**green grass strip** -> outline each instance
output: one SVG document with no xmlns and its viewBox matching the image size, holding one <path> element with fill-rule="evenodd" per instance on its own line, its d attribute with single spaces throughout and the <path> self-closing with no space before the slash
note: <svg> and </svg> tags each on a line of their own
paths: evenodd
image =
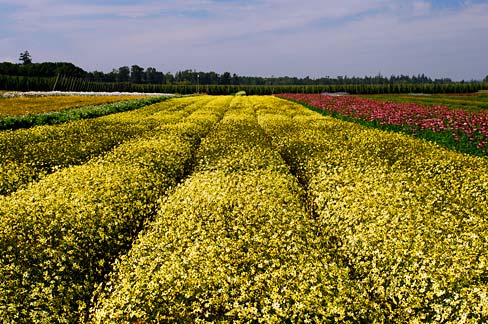
<svg viewBox="0 0 488 324">
<path fill-rule="evenodd" d="M 123 112 L 140 108 L 144 106 L 160 102 L 175 97 L 160 96 L 162 97 L 153 97 L 133 100 L 113 103 L 96 106 L 90 106 L 60 111 L 56 112 L 52 112 L 34 115 L 16 116 L 9 116 L 0 119 L 0 130 L 16 129 L 25 128 L 29 128 L 34 126 L 59 124 L 82 119 L 94 118 L 120 112 Z"/>
<path fill-rule="evenodd" d="M 480 157 L 487 156 L 487 153 L 478 148 L 475 141 L 470 141 L 468 135 L 458 132 L 459 141 L 452 136 L 453 132 L 452 130 L 435 132 L 429 129 L 419 130 L 412 130 L 410 126 L 382 124 L 379 120 L 367 121 L 348 117 L 336 112 L 332 112 L 327 110 L 318 108 L 303 102 L 285 98 L 281 98 L 281 99 L 301 105 L 324 116 L 329 116 L 342 121 L 350 122 L 371 128 L 409 135 L 435 143 L 454 151 Z"/>
<path fill-rule="evenodd" d="M 166 112 L 165 123 L 175 123 L 195 109 L 191 104 L 196 101 L 190 98 L 182 98 L 180 99 L 167 101 L 126 112 L 113 114 L 97 118 L 85 120 L 80 120 L 64 124 L 39 126 L 27 129 L 11 130 L 0 132 L 0 195 L 9 194 L 57 170 L 67 167 L 81 164 L 117 146 L 130 139 L 150 131 L 163 123 L 161 116 Z M 197 102 L 203 104 L 209 100 L 202 99 Z"/>
</svg>

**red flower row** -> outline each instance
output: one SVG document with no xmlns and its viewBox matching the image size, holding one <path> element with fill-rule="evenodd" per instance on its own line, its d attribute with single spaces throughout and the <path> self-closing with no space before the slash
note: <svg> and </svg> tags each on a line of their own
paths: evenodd
<svg viewBox="0 0 488 324">
<path fill-rule="evenodd" d="M 427 107 L 412 103 L 399 103 L 374 100 L 351 96 L 334 96 L 318 94 L 281 94 L 280 97 L 302 102 L 329 112 L 336 113 L 354 119 L 369 121 L 376 121 L 383 125 L 401 126 L 402 128 L 415 132 L 429 129 L 434 132 L 440 132 L 447 131 L 452 132 L 453 139 L 458 140 L 463 133 L 468 137 L 468 140 L 476 143 L 479 149 L 488 150 L 488 111 L 472 112 L 460 109 L 453 109 L 443 106 L 438 105 L 431 107 Z"/>
</svg>

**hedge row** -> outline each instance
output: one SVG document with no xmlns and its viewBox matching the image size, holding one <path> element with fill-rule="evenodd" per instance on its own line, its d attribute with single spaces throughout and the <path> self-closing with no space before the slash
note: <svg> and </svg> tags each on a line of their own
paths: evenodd
<svg viewBox="0 0 488 324">
<path fill-rule="evenodd" d="M 182 121 L 178 114 L 163 112 L 153 115 L 154 122 L 162 121 L 162 125 L 140 139 L 132 140 L 120 145 L 107 155 L 92 160 L 86 164 L 64 169 L 48 176 L 25 190 L 19 191 L 7 197 L 0 197 L 0 317 L 4 323 L 74 323 L 82 320 L 93 290 L 111 268 L 112 263 L 118 255 L 129 248 L 133 239 L 145 222 L 151 219 L 157 208 L 157 201 L 171 188 L 190 171 L 196 147 L 203 136 L 218 122 L 226 108 L 227 98 L 212 100 L 203 108 L 195 98 L 197 109 Z M 174 119 L 175 123 L 168 125 L 168 120 Z"/>
<path fill-rule="evenodd" d="M 376 84 L 336 84 L 314 85 L 232 85 L 214 84 L 210 85 L 194 84 L 137 84 L 125 82 L 90 82 L 79 78 L 63 78 L 56 86 L 56 90 L 67 91 L 80 91 L 111 92 L 115 91 L 130 92 L 161 93 L 169 93 L 190 94 L 202 91 L 212 95 L 228 95 L 243 91 L 252 95 L 270 95 L 280 93 L 310 93 L 333 92 L 348 92 L 352 94 L 410 93 L 470 93 L 488 89 L 488 83 L 472 82 L 428 83 L 422 84 L 418 83 Z M 56 81 L 56 77 L 31 77 L 0 75 L 0 89 L 23 91 L 48 91 L 52 90 Z"/>
<path fill-rule="evenodd" d="M 139 99 L 143 98 L 146 96 L 128 95 L 114 95 L 110 96 L 98 95 L 93 95 L 89 96 L 85 95 L 64 95 L 60 93 L 56 96 L 39 96 L 35 97 L 31 96 L 25 96 L 26 93 L 11 93 L 6 97 L 0 93 L 0 118 L 7 116 L 19 116 L 31 114 L 36 114 L 66 110 L 89 106 L 102 105 L 117 102 Z"/>
<path fill-rule="evenodd" d="M 117 264 L 107 283 L 95 295 L 96 305 L 91 309 L 90 323 L 107 323 L 274 322 L 323 321 L 341 317 L 337 296 L 342 289 L 335 280 L 343 277 L 348 273 L 329 261 L 330 255 L 320 244 L 314 222 L 302 204 L 302 191 L 279 154 L 271 146 L 269 139 L 257 123 L 255 113 L 247 98 L 236 97 L 234 105 L 214 131 L 205 139 L 197 153 L 197 171 L 163 201 L 155 219 L 139 237 L 128 254 Z"/>
<path fill-rule="evenodd" d="M 129 111 L 166 100 L 171 97 L 160 96 L 162 97 L 153 97 L 119 102 L 106 104 L 103 105 L 91 106 L 37 114 L 17 116 L 9 116 L 0 118 L 0 130 L 5 130 L 26 128 L 43 125 L 53 125 L 83 119 L 93 118 L 121 112 Z"/>
<path fill-rule="evenodd" d="M 349 301 L 345 306 L 345 315 L 357 322 L 389 322 L 402 323 L 425 322 L 476 323 L 488 321 L 488 195 L 488 160 L 464 155 L 443 149 L 438 146 L 408 136 L 380 131 L 318 115 L 298 105 L 268 98 L 258 110 L 259 122 L 272 138 L 274 144 L 306 189 L 309 208 L 320 224 L 321 235 L 335 255 L 338 263 L 348 268 L 349 280 L 348 294 Z"/>
<path fill-rule="evenodd" d="M 133 111 L 106 116 L 89 120 L 81 120 L 60 125 L 42 126 L 21 130 L 0 132 L 0 195 L 6 195 L 60 168 L 81 164 L 136 136 L 140 135 L 152 129 L 163 122 L 160 115 L 154 115 L 160 111 L 169 117 L 168 122 L 175 122 L 199 106 L 188 106 L 196 100 L 187 98 L 148 106 Z M 210 99 L 199 99 L 202 103 Z"/>
</svg>

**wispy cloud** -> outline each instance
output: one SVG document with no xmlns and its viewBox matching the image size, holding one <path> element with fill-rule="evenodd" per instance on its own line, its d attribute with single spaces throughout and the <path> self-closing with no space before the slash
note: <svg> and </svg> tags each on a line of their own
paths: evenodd
<svg viewBox="0 0 488 324">
<path fill-rule="evenodd" d="M 26 49 L 32 50 L 34 60 L 59 60 L 72 61 L 87 69 L 108 69 L 122 65 L 137 64 L 173 71 L 185 68 L 221 71 L 228 70 L 242 74 L 269 75 L 308 75 L 315 76 L 344 74 L 353 75 L 373 74 L 428 73 L 434 76 L 449 76 L 460 79 L 479 78 L 488 73 L 488 64 L 484 58 L 488 45 L 481 41 L 488 32 L 488 1 L 430 0 L 403 1 L 399 0 L 310 0 L 305 2 L 293 0 L 275 0 L 223 1 L 213 0 L 123 1 L 111 0 L 103 2 L 94 1 L 28 0 L 0 0 L 0 21 L 9 21 L 0 26 L 0 56 L 11 57 Z"/>
<path fill-rule="evenodd" d="M 432 7 L 431 3 L 427 1 L 414 1 L 412 7 L 413 5 L 413 15 L 416 16 L 424 16 L 430 14 Z"/>
</svg>

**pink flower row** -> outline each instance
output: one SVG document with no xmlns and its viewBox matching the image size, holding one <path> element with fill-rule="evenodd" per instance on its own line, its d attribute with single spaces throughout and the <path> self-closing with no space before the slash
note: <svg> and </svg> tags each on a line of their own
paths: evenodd
<svg viewBox="0 0 488 324">
<path fill-rule="evenodd" d="M 424 130 L 428 129 L 436 132 L 447 131 L 451 132 L 454 139 L 459 141 L 459 136 L 464 133 L 470 141 L 477 143 L 478 148 L 488 150 L 488 111 L 472 112 L 460 109 L 451 109 L 447 107 L 438 105 L 431 107 L 426 107 L 413 103 L 399 103 L 374 100 L 351 96 L 334 96 L 318 94 L 281 94 L 280 97 L 302 102 L 327 111 L 337 113 L 350 118 L 368 121 L 376 121 L 384 125 L 390 125 L 399 126 L 414 131 Z"/>
</svg>

